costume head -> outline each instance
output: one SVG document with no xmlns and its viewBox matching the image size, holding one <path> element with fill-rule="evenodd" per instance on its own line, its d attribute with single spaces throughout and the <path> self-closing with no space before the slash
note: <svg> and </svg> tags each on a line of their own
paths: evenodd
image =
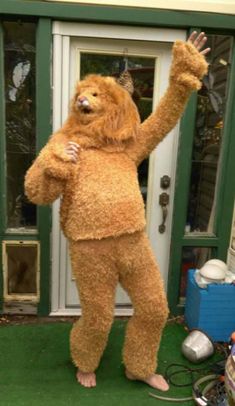
<svg viewBox="0 0 235 406">
<path fill-rule="evenodd" d="M 112 143 L 127 142 L 135 138 L 138 124 L 140 123 L 140 119 L 138 111 L 131 97 L 130 93 L 132 86 L 130 80 L 125 80 L 124 76 L 120 78 L 120 82 L 112 77 L 104 77 L 100 75 L 89 75 L 79 82 L 76 86 L 75 94 L 71 102 L 70 115 L 68 121 L 72 130 L 77 126 L 77 131 L 90 137 L 95 137 L 108 143 Z"/>
</svg>

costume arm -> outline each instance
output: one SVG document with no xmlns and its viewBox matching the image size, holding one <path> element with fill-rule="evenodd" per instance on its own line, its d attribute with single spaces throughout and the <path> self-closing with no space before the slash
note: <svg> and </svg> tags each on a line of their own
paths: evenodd
<svg viewBox="0 0 235 406">
<path fill-rule="evenodd" d="M 165 93 L 156 109 L 140 126 L 135 144 L 129 149 L 128 153 L 131 158 L 135 161 L 137 165 L 150 154 L 150 153 L 157 145 L 171 130 L 176 124 L 183 112 L 186 104 L 192 91 L 200 89 L 201 85 L 200 79 L 206 74 L 208 65 L 205 59 L 190 42 L 176 41 L 173 47 L 173 59 L 170 71 L 169 84 Z"/>
<path fill-rule="evenodd" d="M 72 164 L 69 157 L 64 152 L 65 141 L 61 135 L 56 133 L 42 150 L 32 165 L 28 170 L 25 177 L 25 193 L 29 200 L 35 204 L 44 205 L 50 204 L 58 198 L 63 192 L 66 181 L 71 175 Z"/>
</svg>

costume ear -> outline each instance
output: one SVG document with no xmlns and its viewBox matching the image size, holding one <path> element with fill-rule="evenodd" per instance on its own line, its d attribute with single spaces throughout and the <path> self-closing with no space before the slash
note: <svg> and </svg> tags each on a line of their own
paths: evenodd
<svg viewBox="0 0 235 406">
<path fill-rule="evenodd" d="M 117 80 L 117 81 L 124 89 L 128 91 L 130 95 L 132 95 L 134 91 L 134 86 L 133 81 L 131 75 L 128 71 L 129 70 L 124 70 L 126 71 L 123 71 Z"/>
</svg>

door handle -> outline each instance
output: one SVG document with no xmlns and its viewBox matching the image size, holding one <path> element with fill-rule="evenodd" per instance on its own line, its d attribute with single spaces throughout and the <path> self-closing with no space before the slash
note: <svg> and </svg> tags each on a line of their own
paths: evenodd
<svg viewBox="0 0 235 406">
<path fill-rule="evenodd" d="M 169 194 L 168 194 L 164 192 L 160 194 L 159 199 L 159 203 L 162 208 L 162 223 L 160 224 L 158 229 L 160 233 L 164 233 L 166 229 L 165 223 L 167 218 L 168 213 L 168 209 L 167 206 L 169 203 Z"/>
</svg>

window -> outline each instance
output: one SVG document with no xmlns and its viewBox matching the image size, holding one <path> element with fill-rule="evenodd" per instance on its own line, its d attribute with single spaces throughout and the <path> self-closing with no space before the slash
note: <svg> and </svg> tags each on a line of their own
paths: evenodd
<svg viewBox="0 0 235 406">
<path fill-rule="evenodd" d="M 31 300 L 38 301 L 39 297 L 39 243 L 36 241 L 3 241 L 3 263 L 4 285 L 4 297 L 6 301 L 19 300 Z"/>
<path fill-rule="evenodd" d="M 214 220 L 216 208 L 217 184 L 219 176 L 221 150 L 223 141 L 223 131 L 226 106 L 232 45 L 232 37 L 220 35 L 210 35 L 208 38 L 208 46 L 211 47 L 211 51 L 208 55 L 209 67 L 208 75 L 203 80 L 203 85 L 198 94 L 197 111 L 192 154 L 190 189 L 188 199 L 186 234 L 193 233 L 203 233 L 214 234 Z"/>
<path fill-rule="evenodd" d="M 25 173 L 35 157 L 36 151 L 36 132 L 35 127 L 36 123 L 35 102 L 35 42 L 36 24 L 27 22 L 3 22 L 4 38 L 4 62 L 5 84 L 5 97 L 6 125 L 5 134 L 6 156 L 6 229 L 32 228 L 36 228 L 36 207 L 28 201 L 24 193 L 24 177 Z"/>
</svg>

